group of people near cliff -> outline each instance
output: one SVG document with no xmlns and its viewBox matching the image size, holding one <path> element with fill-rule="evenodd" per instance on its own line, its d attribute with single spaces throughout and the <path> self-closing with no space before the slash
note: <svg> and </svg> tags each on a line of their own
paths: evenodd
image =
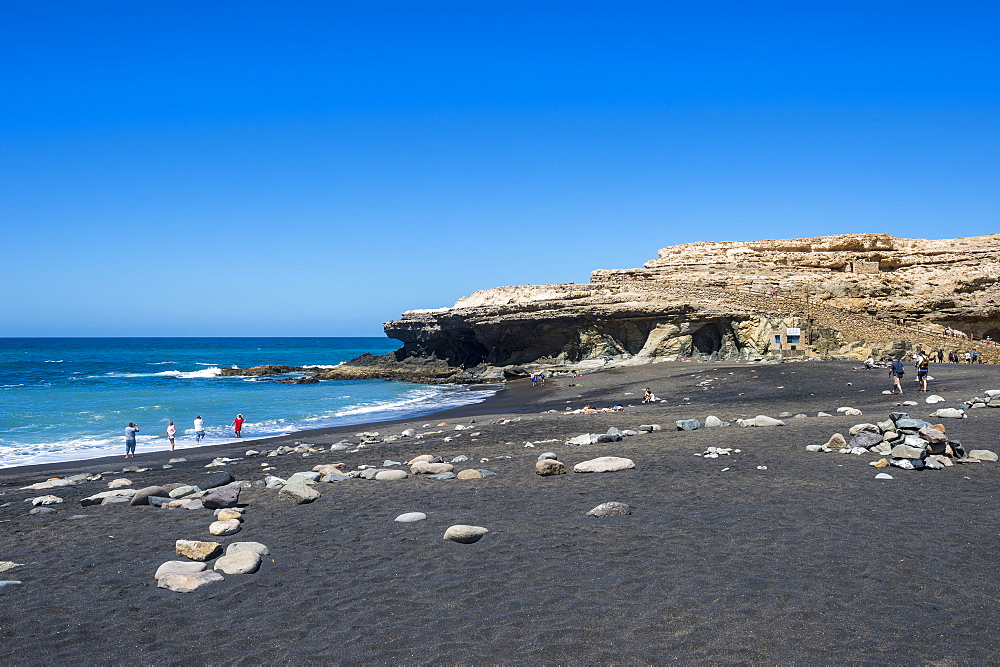
<svg viewBox="0 0 1000 667">
<path fill-rule="evenodd" d="M 917 391 L 928 392 L 928 387 L 929 365 L 931 361 L 931 356 L 925 351 L 920 351 L 914 358 L 914 366 L 916 370 L 916 380 L 921 387 Z M 893 358 L 890 367 L 889 376 L 893 382 L 893 386 L 889 393 L 896 394 L 904 394 L 901 382 L 902 378 L 905 373 L 905 367 L 898 355 Z"/>
<path fill-rule="evenodd" d="M 130 422 L 125 429 L 125 441 L 126 451 L 125 458 L 134 457 L 137 443 L 137 434 L 141 431 L 137 424 Z M 206 435 L 204 420 L 199 414 L 193 421 L 193 428 L 196 444 L 201 444 Z M 174 451 L 177 428 L 173 420 L 169 420 L 166 429 L 166 433 L 170 446 L 170 451 Z M 236 438 L 242 438 L 242 427 L 246 420 L 242 414 L 238 414 L 231 424 Z"/>
</svg>

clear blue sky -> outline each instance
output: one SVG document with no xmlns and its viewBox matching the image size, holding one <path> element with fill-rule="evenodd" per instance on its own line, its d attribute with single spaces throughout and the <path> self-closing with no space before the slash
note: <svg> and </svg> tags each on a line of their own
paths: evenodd
<svg viewBox="0 0 1000 667">
<path fill-rule="evenodd" d="M 381 335 L 381 323 L 408 309 L 446 306 L 474 290 L 516 283 L 585 282 L 591 269 L 637 267 L 663 246 L 699 240 L 734 240 L 862 232 L 938 238 L 998 233 L 1000 7 L 994 2 L 455 2 L 4 2 L 0 37 L 0 336 L 151 335 Z"/>
</svg>

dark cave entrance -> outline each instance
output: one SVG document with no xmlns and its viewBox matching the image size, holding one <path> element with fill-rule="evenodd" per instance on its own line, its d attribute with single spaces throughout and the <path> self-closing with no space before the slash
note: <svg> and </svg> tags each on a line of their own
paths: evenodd
<svg viewBox="0 0 1000 667">
<path fill-rule="evenodd" d="M 723 328 L 720 324 L 712 323 L 704 326 L 692 334 L 692 353 L 697 353 L 710 355 L 721 350 L 723 346 L 724 332 Z"/>
</svg>

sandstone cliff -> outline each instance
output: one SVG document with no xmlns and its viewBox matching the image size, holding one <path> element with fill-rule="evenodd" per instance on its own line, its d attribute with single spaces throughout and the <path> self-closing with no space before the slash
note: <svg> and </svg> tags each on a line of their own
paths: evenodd
<svg viewBox="0 0 1000 667">
<path fill-rule="evenodd" d="M 642 268 L 594 271 L 588 284 L 526 285 L 485 290 L 463 298 L 450 308 L 408 311 L 401 319 L 384 324 L 387 335 L 404 343 L 394 356 L 397 362 L 439 360 L 453 367 L 506 366 L 543 360 L 565 362 L 612 357 L 619 362 L 637 363 L 690 356 L 737 358 L 774 352 L 774 334 L 790 327 L 801 327 L 804 339 L 794 352 L 840 354 L 856 350 L 864 355 L 871 346 L 888 347 L 903 341 L 927 347 L 960 347 L 959 340 L 942 337 L 945 327 L 957 328 L 974 337 L 1000 339 L 1000 235 L 943 240 L 902 239 L 882 234 L 853 234 L 801 239 L 686 244 L 664 248 Z"/>
</svg>

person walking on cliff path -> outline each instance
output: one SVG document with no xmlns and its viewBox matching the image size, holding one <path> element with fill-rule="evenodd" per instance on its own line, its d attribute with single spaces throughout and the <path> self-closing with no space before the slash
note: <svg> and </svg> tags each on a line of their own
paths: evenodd
<svg viewBox="0 0 1000 667">
<path fill-rule="evenodd" d="M 242 414 L 238 414 L 232 423 L 232 425 L 234 428 L 235 438 L 241 438 L 241 429 L 243 424 L 245 420 Z"/>
<path fill-rule="evenodd" d="M 125 429 L 125 441 L 126 451 L 125 458 L 134 457 L 137 442 L 136 441 L 136 435 L 140 429 L 136 424 L 130 422 Z"/>
<path fill-rule="evenodd" d="M 177 429 L 173 421 L 168 421 L 168 425 L 166 429 L 166 433 L 170 446 L 171 451 L 174 451 L 175 447 L 175 438 Z"/>
<path fill-rule="evenodd" d="M 193 425 L 196 437 L 196 443 L 199 444 L 202 442 L 205 436 L 204 421 L 200 415 L 194 419 Z"/>
<path fill-rule="evenodd" d="M 905 369 L 898 356 L 893 358 L 890 370 L 890 376 L 893 380 L 893 387 L 890 393 L 895 394 L 903 394 L 903 389 L 901 385 L 901 378 L 905 373 Z"/>
</svg>

